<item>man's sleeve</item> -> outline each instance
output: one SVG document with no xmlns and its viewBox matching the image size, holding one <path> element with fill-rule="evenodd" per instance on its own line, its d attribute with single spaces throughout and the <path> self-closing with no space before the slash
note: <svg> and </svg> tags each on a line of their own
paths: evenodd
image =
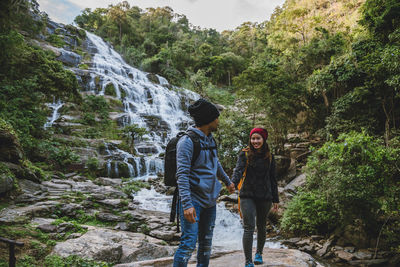
<svg viewBox="0 0 400 267">
<path fill-rule="evenodd" d="M 193 143 L 188 136 L 183 136 L 179 141 L 177 145 L 177 183 L 179 191 L 179 195 L 182 203 L 183 210 L 189 209 L 193 206 L 191 198 L 191 193 L 190 189 L 189 176 L 191 166 L 191 162 L 193 153 Z"/>
<path fill-rule="evenodd" d="M 226 186 L 229 186 L 231 183 L 231 181 L 226 173 L 223 168 L 219 161 L 218 159 L 218 161 L 217 176 L 223 181 Z"/>
</svg>

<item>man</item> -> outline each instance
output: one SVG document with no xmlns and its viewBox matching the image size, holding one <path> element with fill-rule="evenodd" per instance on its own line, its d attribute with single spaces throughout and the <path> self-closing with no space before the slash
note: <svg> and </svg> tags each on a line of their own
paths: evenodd
<svg viewBox="0 0 400 267">
<path fill-rule="evenodd" d="M 174 256 L 174 267 L 186 267 L 198 240 L 197 263 L 197 267 L 204 267 L 208 266 L 211 252 L 213 229 L 215 225 L 216 211 L 216 201 L 221 189 L 221 185 L 217 178 L 218 177 L 223 180 L 228 189 L 232 194 L 235 190 L 234 185 L 229 178 L 223 169 L 218 159 L 217 154 L 216 145 L 212 136 L 211 132 L 216 131 L 219 123 L 219 112 L 216 106 L 204 99 L 199 99 L 193 104 L 189 106 L 189 113 L 194 120 L 196 127 L 191 127 L 187 130 L 195 132 L 198 135 L 201 149 L 200 153 L 195 162 L 191 165 L 194 145 L 190 137 L 186 135 L 181 138 L 177 145 L 177 181 L 180 199 L 178 205 L 181 222 L 181 227 L 182 233 L 179 247 Z"/>
</svg>

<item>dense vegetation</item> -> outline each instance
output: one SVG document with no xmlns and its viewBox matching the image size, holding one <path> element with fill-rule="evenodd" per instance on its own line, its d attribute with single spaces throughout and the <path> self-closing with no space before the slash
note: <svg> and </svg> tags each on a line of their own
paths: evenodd
<svg viewBox="0 0 400 267">
<path fill-rule="evenodd" d="M 74 20 L 80 27 L 94 32 L 112 43 L 128 62 L 146 71 L 157 73 L 167 78 L 171 83 L 189 88 L 219 103 L 232 107 L 221 116 L 221 130 L 217 136 L 220 146 L 221 159 L 228 169 L 233 167 L 237 149 L 247 142 L 247 133 L 253 125 L 262 125 L 269 129 L 274 153 L 284 153 L 284 145 L 288 132 L 305 132 L 321 136 L 327 142 L 319 150 L 315 150 L 307 165 L 308 185 L 293 199 L 282 220 L 282 226 L 286 231 L 304 234 L 317 233 L 327 234 L 357 224 L 372 240 L 380 236 L 385 246 L 400 250 L 400 241 L 396 233 L 400 228 L 399 172 L 400 76 L 400 3 L 396 0 L 336 0 L 287 0 L 283 6 L 276 9 L 270 20 L 259 24 L 244 23 L 232 31 L 219 32 L 192 26 L 184 15 L 176 14 L 168 7 L 142 10 L 125 2 L 104 8 L 86 9 Z M 107 115 L 108 107 L 102 98 L 88 97 L 82 100 L 76 90 L 78 86 L 74 75 L 57 62 L 54 55 L 26 42 L 44 30 L 47 17 L 40 13 L 36 1 L 6 1 L 0 3 L 0 107 L 1 125 L 11 126 L 17 134 L 27 158 L 33 161 L 45 161 L 56 168 L 74 159 L 67 146 L 60 146 L 43 128 L 48 112 L 45 103 L 59 98 L 81 103 L 81 111 L 85 113 L 81 123 L 88 126 L 82 137 L 97 138 L 99 134 L 113 136 L 115 132 L 103 132 L 113 127 Z M 129 137 L 133 129 L 126 129 L 128 149 L 132 149 Z M 54 36 L 48 39 L 56 45 L 60 41 Z M 52 155 L 49 162 L 44 155 Z"/>
</svg>

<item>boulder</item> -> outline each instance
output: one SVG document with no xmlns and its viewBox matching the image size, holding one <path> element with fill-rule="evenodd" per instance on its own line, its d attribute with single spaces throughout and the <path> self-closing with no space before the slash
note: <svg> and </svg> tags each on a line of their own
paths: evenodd
<svg viewBox="0 0 400 267">
<path fill-rule="evenodd" d="M 16 135 L 11 129 L 6 126 L 4 126 L 0 125 L 0 144 L 1 142 L 0 151 L 0 161 L 11 162 L 17 164 L 19 164 L 20 160 L 22 160 L 23 156 L 23 152 L 20 144 L 18 139 Z"/>
<path fill-rule="evenodd" d="M 122 263 L 138 261 L 170 256 L 174 253 L 174 249 L 168 246 L 163 246 L 162 241 L 145 235 L 140 233 L 135 233 L 111 230 L 102 228 L 90 227 L 88 232 L 80 237 L 74 239 L 70 239 L 55 246 L 52 253 L 65 257 L 72 255 L 76 255 L 78 256 L 105 262 Z"/>
<path fill-rule="evenodd" d="M 156 84 L 160 84 L 159 78 L 158 78 L 156 74 L 150 73 L 146 75 L 148 76 L 147 77 L 151 82 Z"/>
<path fill-rule="evenodd" d="M 5 174 L 0 174 L 0 195 L 7 192 L 12 190 L 14 186 L 14 178 L 11 176 L 4 173 Z"/>
<path fill-rule="evenodd" d="M 292 181 L 287 185 L 285 186 L 284 191 L 292 194 L 296 194 L 297 192 L 297 188 L 298 188 L 304 185 L 306 181 L 306 174 L 302 174 L 298 176 Z"/>
<path fill-rule="evenodd" d="M 58 50 L 62 53 L 61 54 L 59 57 L 55 58 L 68 66 L 75 67 L 80 63 L 82 59 L 81 56 L 73 52 L 61 48 Z"/>
</svg>

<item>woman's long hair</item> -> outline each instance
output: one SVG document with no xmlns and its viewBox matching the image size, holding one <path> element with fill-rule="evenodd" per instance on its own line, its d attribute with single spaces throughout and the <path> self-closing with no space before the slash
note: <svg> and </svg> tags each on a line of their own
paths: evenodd
<svg viewBox="0 0 400 267">
<path fill-rule="evenodd" d="M 271 161 L 272 157 L 269 146 L 264 138 L 263 137 L 264 142 L 261 148 L 261 151 L 259 152 L 255 149 L 251 143 L 251 138 L 250 138 L 248 147 L 244 150 L 248 153 L 247 154 L 249 162 L 249 165 L 253 165 L 255 161 L 255 156 L 258 154 L 264 155 L 263 159 L 267 160 L 267 158 L 270 163 Z"/>
</svg>

